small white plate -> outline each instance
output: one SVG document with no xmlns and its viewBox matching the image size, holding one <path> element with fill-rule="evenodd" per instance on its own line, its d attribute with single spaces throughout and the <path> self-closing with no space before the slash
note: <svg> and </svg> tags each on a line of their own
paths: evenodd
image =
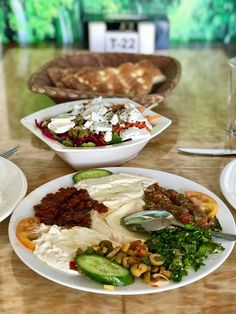
<svg viewBox="0 0 236 314">
<path fill-rule="evenodd" d="M 236 208 L 236 159 L 233 160 L 225 166 L 220 176 L 220 184 L 221 190 L 223 194 L 226 199 L 235 210 Z"/>
<path fill-rule="evenodd" d="M 97 293 L 119 295 L 133 295 L 155 293 L 179 288 L 194 282 L 206 276 L 218 268 L 224 262 L 231 252 L 234 246 L 234 242 L 221 239 L 214 240 L 223 244 L 225 250 L 217 254 L 211 254 L 202 267 L 196 272 L 191 270 L 187 276 L 179 283 L 170 282 L 167 286 L 156 288 L 151 287 L 141 282 L 141 280 L 137 280 L 131 285 L 123 287 L 118 287 L 113 290 L 107 290 L 103 288 L 103 285 L 91 280 L 85 276 L 80 276 L 76 273 L 70 274 L 60 271 L 46 264 L 39 259 L 29 250 L 20 243 L 16 236 L 16 225 L 21 219 L 34 215 L 33 206 L 39 203 L 44 196 L 48 193 L 57 191 L 61 187 L 72 186 L 72 174 L 58 178 L 43 185 L 29 194 L 22 200 L 13 213 L 9 225 L 9 238 L 13 249 L 20 259 L 30 268 L 42 276 L 62 285 L 76 289 Z M 168 173 L 149 169 L 120 167 L 114 168 L 105 168 L 115 173 L 131 173 L 147 177 L 154 178 L 161 186 L 171 188 L 181 192 L 189 190 L 202 192 L 211 196 L 217 201 L 219 208 L 217 216 L 222 226 L 224 232 L 236 234 L 236 229 L 233 217 L 226 205 L 214 194 L 204 187 L 194 182 L 182 177 Z"/>
<path fill-rule="evenodd" d="M 11 214 L 17 205 L 24 197 L 27 191 L 27 180 L 24 174 L 15 164 L 8 160 L 0 157 L 0 221 L 2 221 Z"/>
</svg>

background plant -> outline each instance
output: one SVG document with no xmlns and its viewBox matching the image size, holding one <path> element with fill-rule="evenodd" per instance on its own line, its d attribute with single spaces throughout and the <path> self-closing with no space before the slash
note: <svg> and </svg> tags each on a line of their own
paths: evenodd
<svg viewBox="0 0 236 314">
<path fill-rule="evenodd" d="M 117 1 L 109 0 L 23 0 L 0 0 L 0 41 L 6 43 L 10 41 L 17 42 L 38 43 L 46 41 L 50 41 L 62 44 L 80 43 L 82 39 L 83 29 L 82 19 L 84 13 L 95 14 L 113 14 L 126 13 L 149 14 L 153 15 L 166 14 L 169 20 L 170 26 L 170 43 L 183 43 L 195 41 L 212 42 L 223 42 L 227 43 L 236 41 L 236 0 L 190 0 L 121 0 Z"/>
</svg>

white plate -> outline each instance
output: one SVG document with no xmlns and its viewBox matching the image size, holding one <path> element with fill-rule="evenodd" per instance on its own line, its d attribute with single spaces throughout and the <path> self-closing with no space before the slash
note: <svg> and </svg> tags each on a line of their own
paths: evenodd
<svg viewBox="0 0 236 314">
<path fill-rule="evenodd" d="M 26 193 L 27 189 L 27 182 L 26 178 L 24 174 L 15 164 L 8 160 L 0 157 L 0 221 L 2 221 L 11 214 L 14 209 L 18 203 L 22 200 Z"/>
<path fill-rule="evenodd" d="M 41 186 L 25 197 L 17 207 L 12 215 L 9 225 L 9 235 L 11 244 L 15 252 L 22 261 L 29 267 L 41 275 L 57 283 L 73 288 L 96 293 L 120 295 L 130 295 L 154 293 L 178 288 L 196 281 L 206 276 L 215 270 L 224 262 L 231 252 L 235 242 L 215 240 L 222 243 L 225 249 L 222 253 L 213 254 L 206 260 L 206 265 L 196 272 L 190 271 L 188 276 L 185 277 L 181 283 L 171 283 L 165 287 L 153 288 L 146 285 L 137 279 L 134 284 L 124 287 L 118 287 L 114 290 L 105 290 L 102 285 L 91 280 L 84 276 L 79 276 L 76 274 L 67 274 L 57 270 L 47 265 L 32 254 L 32 252 L 23 247 L 16 237 L 15 232 L 17 222 L 25 217 L 34 215 L 33 206 L 39 203 L 43 196 L 50 192 L 55 192 L 59 187 L 72 186 L 72 174 L 70 174 L 59 178 Z M 196 183 L 185 178 L 168 173 L 149 169 L 120 167 L 114 168 L 105 168 L 115 173 L 122 172 L 132 173 L 149 177 L 156 179 L 162 186 L 175 189 L 179 191 L 193 190 L 203 192 L 213 197 L 218 202 L 219 208 L 218 217 L 223 228 L 223 231 L 230 233 L 236 233 L 236 230 L 233 218 L 229 210 L 223 202 L 215 195 L 207 189 Z"/>
<path fill-rule="evenodd" d="M 226 165 L 221 174 L 220 179 L 220 184 L 221 190 L 224 196 L 234 209 L 236 209 L 236 158 Z"/>
</svg>

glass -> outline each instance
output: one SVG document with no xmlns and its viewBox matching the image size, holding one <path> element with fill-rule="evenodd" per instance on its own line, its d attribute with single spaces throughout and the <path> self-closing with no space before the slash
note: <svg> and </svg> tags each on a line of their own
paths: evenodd
<svg viewBox="0 0 236 314">
<path fill-rule="evenodd" d="M 230 136 L 236 136 L 236 57 L 229 60 L 229 70 L 228 89 L 228 122 L 227 131 Z"/>
</svg>

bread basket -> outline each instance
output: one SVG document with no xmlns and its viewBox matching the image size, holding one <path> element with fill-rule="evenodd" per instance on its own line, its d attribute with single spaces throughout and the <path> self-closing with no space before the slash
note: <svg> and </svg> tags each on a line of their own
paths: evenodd
<svg viewBox="0 0 236 314">
<path fill-rule="evenodd" d="M 112 97 L 127 97 L 147 107 L 154 107 L 168 96 L 176 86 L 178 84 L 181 74 L 181 65 L 179 61 L 174 58 L 168 56 L 121 53 L 93 53 L 85 52 L 83 53 L 69 54 L 63 55 L 50 61 L 41 67 L 41 68 L 31 75 L 28 82 L 28 86 L 31 91 L 37 93 L 50 97 L 54 102 L 59 103 L 81 99 L 91 99 L 98 96 L 107 97 L 108 95 L 102 93 L 69 89 L 67 88 L 59 88 L 54 86 L 47 73 L 48 68 L 57 66 L 63 69 L 70 67 L 75 67 L 80 68 L 88 66 L 97 67 L 116 67 L 125 62 L 129 62 L 136 63 L 143 59 L 148 59 L 152 64 L 160 69 L 166 77 L 165 81 L 159 85 L 154 86 L 150 94 L 144 95 L 137 95 L 133 96 L 127 95 L 115 95 Z"/>
</svg>

